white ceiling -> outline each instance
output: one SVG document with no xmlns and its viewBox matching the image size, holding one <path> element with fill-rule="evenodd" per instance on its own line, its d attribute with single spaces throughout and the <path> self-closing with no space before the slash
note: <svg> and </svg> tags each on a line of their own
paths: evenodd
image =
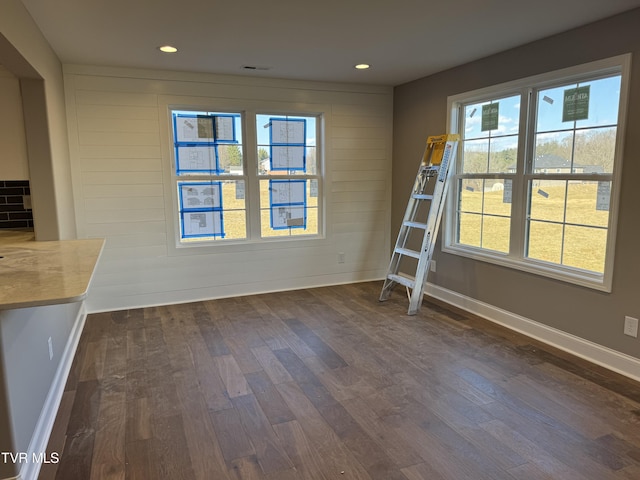
<svg viewBox="0 0 640 480">
<path fill-rule="evenodd" d="M 22 0 L 63 63 L 146 68 L 386 85 L 396 85 L 640 6 L 639 0 L 423 0 L 195 0 Z M 160 53 L 155 47 L 170 43 L 180 49 L 179 53 L 169 55 Z M 372 69 L 357 72 L 352 66 L 362 62 L 371 63 Z M 251 71 L 241 68 L 246 65 L 269 68 Z"/>
</svg>

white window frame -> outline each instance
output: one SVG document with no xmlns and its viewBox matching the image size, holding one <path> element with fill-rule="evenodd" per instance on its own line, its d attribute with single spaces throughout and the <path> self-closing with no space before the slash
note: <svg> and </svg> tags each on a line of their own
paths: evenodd
<svg viewBox="0 0 640 480">
<path fill-rule="evenodd" d="M 165 196 L 165 208 L 171 217 L 167 219 L 168 252 L 169 256 L 262 250 L 269 250 L 275 248 L 293 248 L 313 242 L 325 243 L 326 239 L 326 209 L 328 201 L 325 193 L 326 169 L 325 146 L 327 125 L 330 115 L 330 108 L 325 105 L 288 104 L 256 101 L 231 102 L 227 99 L 212 99 L 208 101 L 198 98 L 188 101 L 173 101 L 172 97 L 165 97 L 163 103 L 167 113 L 160 120 L 162 130 L 166 132 L 161 139 L 165 178 L 165 184 L 171 193 Z M 181 181 L 196 180 L 198 176 L 176 176 L 172 111 L 241 113 L 242 119 L 243 175 L 226 175 L 231 180 L 245 180 L 245 201 L 247 220 L 247 237 L 243 239 L 217 239 L 209 241 L 199 241 L 185 242 L 181 240 L 177 183 Z M 318 230 L 316 234 L 262 237 L 260 229 L 260 212 L 258 156 L 257 147 L 256 116 L 265 113 L 281 116 L 316 116 L 316 153 L 318 188 Z"/>
<path fill-rule="evenodd" d="M 208 110 L 197 108 L 182 109 L 178 108 L 170 108 L 171 140 L 172 146 L 176 141 L 174 123 L 174 113 L 185 114 L 204 114 L 208 117 L 213 117 L 213 113 L 240 117 L 242 136 L 236 144 L 242 146 L 243 156 L 243 175 L 233 174 L 226 174 L 221 172 L 211 173 L 204 172 L 181 175 L 177 175 L 177 167 L 176 148 L 171 148 L 171 171 L 172 189 L 175 195 L 174 209 L 177 241 L 177 246 L 212 245 L 221 242 L 231 242 L 244 241 L 248 239 L 248 228 L 245 229 L 247 237 L 242 239 L 225 239 L 214 234 L 200 239 L 193 237 L 189 241 L 182 236 L 182 228 L 180 218 L 181 213 L 179 183 L 223 183 L 227 181 L 243 181 L 247 190 L 246 148 L 244 143 L 246 139 L 244 132 L 244 111 Z M 232 142 L 223 142 L 218 144 L 218 148 L 224 145 L 236 145 Z M 248 217 L 248 210 L 245 198 L 245 217 Z"/>
<path fill-rule="evenodd" d="M 517 168 L 517 173 L 485 174 L 482 178 L 511 178 L 513 182 L 510 239 L 509 253 L 503 253 L 456 243 L 456 202 L 459 196 L 456 172 L 461 171 L 462 155 L 458 155 L 448 195 L 443 226 L 442 251 L 476 260 L 495 264 L 607 292 L 611 291 L 614 261 L 624 141 L 631 61 L 631 53 L 618 56 L 480 89 L 448 97 L 448 124 L 450 133 L 460 133 L 462 127 L 461 112 L 463 104 L 476 103 L 517 94 L 521 96 Z M 534 175 L 527 172 L 526 162 L 531 162 L 534 141 L 533 131 L 535 126 L 531 109 L 535 110 L 535 99 L 532 94 L 534 89 L 542 89 L 564 82 L 583 81 L 612 73 L 621 74 L 620 103 L 619 107 L 613 172 L 609 175 L 611 182 L 611 195 L 604 270 L 601 274 L 525 257 L 527 197 L 527 182 Z"/>
<path fill-rule="evenodd" d="M 256 182 L 256 193 L 260 196 L 260 185 L 261 181 L 274 180 L 307 180 L 310 187 L 311 180 L 316 180 L 317 184 L 317 191 L 318 205 L 317 209 L 318 229 L 318 234 L 291 234 L 284 236 L 275 235 L 262 237 L 261 234 L 260 214 L 257 215 L 255 227 L 256 233 L 260 240 L 267 241 L 288 239 L 309 238 L 320 237 L 322 232 L 321 214 L 322 212 L 321 205 L 323 186 L 323 177 L 322 173 L 323 165 L 321 153 L 323 141 L 321 135 L 323 118 L 322 115 L 303 113 L 294 113 L 290 111 L 285 112 L 278 110 L 258 110 L 253 113 L 252 120 L 256 129 L 261 128 L 257 123 L 257 115 L 273 117 L 281 119 L 292 117 L 292 120 L 302 117 L 314 117 L 316 120 L 316 160 L 315 173 L 303 172 L 305 173 L 294 173 L 283 171 L 272 171 L 272 173 L 260 173 L 259 167 L 256 176 L 251 180 Z M 258 147 L 263 147 L 267 145 L 257 143 L 256 137 L 256 156 Z M 259 204 L 258 209 L 262 209 Z"/>
</svg>

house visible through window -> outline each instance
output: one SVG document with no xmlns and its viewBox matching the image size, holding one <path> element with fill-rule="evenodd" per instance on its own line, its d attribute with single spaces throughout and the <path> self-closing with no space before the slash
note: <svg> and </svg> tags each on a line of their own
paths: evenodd
<svg viewBox="0 0 640 480">
<path fill-rule="evenodd" d="M 173 110 L 172 115 L 174 154 L 174 180 L 177 193 L 177 223 L 179 227 L 179 242 L 184 245 L 223 241 L 249 241 L 270 237 L 318 235 L 320 231 L 319 218 L 321 183 L 318 149 L 318 117 L 276 114 L 253 114 L 249 120 L 246 113 Z M 255 136 L 249 137 L 243 130 L 244 121 L 256 122 Z"/>
<path fill-rule="evenodd" d="M 621 164 L 622 127 L 627 77 L 628 57 L 624 56 L 450 98 L 453 131 L 460 133 L 462 138 L 446 225 L 444 249 L 449 252 L 506 265 L 605 290 L 610 288 L 616 216 L 615 211 Z"/>
</svg>

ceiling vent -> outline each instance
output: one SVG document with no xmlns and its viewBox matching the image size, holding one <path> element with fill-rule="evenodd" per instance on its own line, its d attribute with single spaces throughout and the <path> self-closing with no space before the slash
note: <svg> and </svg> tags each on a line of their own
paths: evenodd
<svg viewBox="0 0 640 480">
<path fill-rule="evenodd" d="M 267 71 L 271 69 L 271 67 L 264 66 L 248 65 L 243 65 L 241 68 L 244 70 L 257 71 Z"/>
</svg>

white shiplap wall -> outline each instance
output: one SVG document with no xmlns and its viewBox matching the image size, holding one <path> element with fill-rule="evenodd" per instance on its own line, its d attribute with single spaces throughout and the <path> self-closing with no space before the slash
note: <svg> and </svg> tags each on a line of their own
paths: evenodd
<svg viewBox="0 0 640 480">
<path fill-rule="evenodd" d="M 65 66 L 65 84 L 75 206 L 79 238 L 102 237 L 108 239 L 87 302 L 89 311 L 111 310 L 383 278 L 388 264 L 390 229 L 392 88 L 168 72 L 76 66 Z M 175 248 L 168 105 L 234 106 L 238 108 L 294 109 L 325 113 L 325 239 L 231 245 L 191 249 L 189 254 Z M 345 263 L 338 263 L 338 252 L 345 252 Z"/>
</svg>

